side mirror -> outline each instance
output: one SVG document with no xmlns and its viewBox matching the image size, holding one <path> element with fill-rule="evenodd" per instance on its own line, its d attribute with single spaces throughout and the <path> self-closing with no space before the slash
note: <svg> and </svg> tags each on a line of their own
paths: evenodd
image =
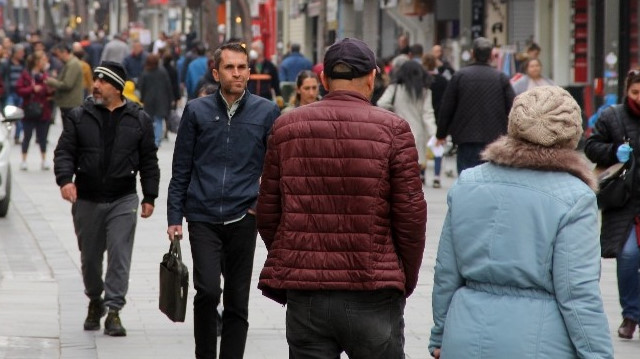
<svg viewBox="0 0 640 359">
<path fill-rule="evenodd" d="M 3 112 L 4 118 L 4 122 L 13 122 L 21 120 L 24 118 L 24 110 L 19 107 L 11 105 L 8 105 L 4 107 Z"/>
</svg>

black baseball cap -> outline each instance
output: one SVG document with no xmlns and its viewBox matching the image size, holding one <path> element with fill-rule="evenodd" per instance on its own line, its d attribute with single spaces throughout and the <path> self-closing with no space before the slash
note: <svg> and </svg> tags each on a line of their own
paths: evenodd
<svg viewBox="0 0 640 359">
<path fill-rule="evenodd" d="M 380 70 L 377 65 L 375 56 L 373 52 L 363 41 L 352 38 L 345 38 L 330 46 L 325 54 L 324 61 L 324 72 L 327 77 L 334 79 L 345 79 L 349 80 L 365 76 L 375 69 L 379 72 Z M 352 70 L 349 72 L 334 72 L 333 69 L 338 64 L 344 64 Z"/>
</svg>

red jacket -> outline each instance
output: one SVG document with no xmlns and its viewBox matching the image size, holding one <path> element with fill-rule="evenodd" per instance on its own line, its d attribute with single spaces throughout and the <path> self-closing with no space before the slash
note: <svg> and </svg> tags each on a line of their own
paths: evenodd
<svg viewBox="0 0 640 359">
<path fill-rule="evenodd" d="M 30 102 L 38 102 L 42 107 L 42 117 L 38 120 L 45 121 L 50 121 L 52 116 L 51 96 L 54 91 L 49 88 L 44 82 L 48 76 L 46 72 L 41 72 L 33 76 L 29 70 L 25 69 L 22 72 L 16 83 L 16 93 L 23 98 L 22 108 L 24 109 Z M 41 87 L 39 92 L 35 92 L 35 85 L 40 85 Z"/>
<path fill-rule="evenodd" d="M 269 252 L 258 285 L 265 295 L 283 304 L 286 300 L 286 289 L 311 290 L 375 290 L 394 287 L 409 296 L 415 288 L 424 250 L 426 225 L 426 206 L 420 178 L 417 151 L 408 123 L 394 114 L 374 106 L 362 95 L 347 90 L 328 93 L 321 101 L 295 109 L 276 120 L 268 144 L 257 207 L 257 223 L 259 232 Z"/>
</svg>

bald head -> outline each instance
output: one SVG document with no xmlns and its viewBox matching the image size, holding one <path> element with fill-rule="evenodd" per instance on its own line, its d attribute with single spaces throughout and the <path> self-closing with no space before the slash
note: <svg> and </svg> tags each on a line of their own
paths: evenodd
<svg viewBox="0 0 640 359">
<path fill-rule="evenodd" d="M 80 42 L 74 42 L 72 45 L 72 52 L 76 53 L 77 52 L 82 52 L 83 50 L 83 48 Z"/>
<path fill-rule="evenodd" d="M 327 76 L 323 70 L 320 77 L 323 87 L 329 92 L 341 90 L 358 92 L 370 100 L 373 93 L 375 75 L 377 70 L 373 70 L 366 75 L 351 79 L 334 79 Z M 334 67 L 334 71 L 341 72 L 347 72 L 351 70 L 346 64 L 339 64 Z M 341 68 L 342 65 L 345 68 Z"/>
<path fill-rule="evenodd" d="M 442 56 L 442 47 L 439 45 L 434 45 L 432 48 L 432 53 L 435 58 L 438 59 Z"/>
</svg>

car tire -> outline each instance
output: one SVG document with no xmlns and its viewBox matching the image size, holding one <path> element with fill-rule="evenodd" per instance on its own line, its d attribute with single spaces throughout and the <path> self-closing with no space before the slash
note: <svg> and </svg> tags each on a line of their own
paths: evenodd
<svg viewBox="0 0 640 359">
<path fill-rule="evenodd" d="M 3 217 L 2 218 L 6 216 L 8 212 L 11 194 L 11 168 L 9 167 L 7 172 L 6 183 L 6 194 L 5 198 L 1 201 L 0 202 L 0 217 Z"/>
</svg>

